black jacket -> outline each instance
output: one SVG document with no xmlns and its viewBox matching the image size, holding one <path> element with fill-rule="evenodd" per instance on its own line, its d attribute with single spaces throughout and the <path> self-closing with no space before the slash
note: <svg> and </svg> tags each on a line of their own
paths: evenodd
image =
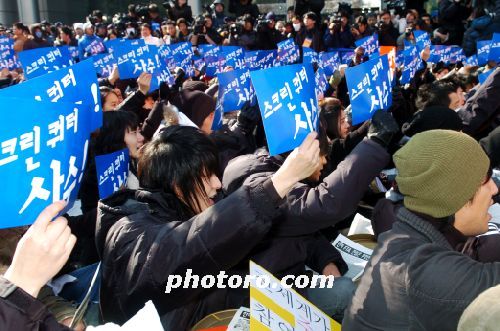
<svg viewBox="0 0 500 331">
<path fill-rule="evenodd" d="M 351 215 L 371 182 L 379 173 L 389 161 L 390 157 L 386 150 L 376 142 L 366 139 L 355 147 L 353 151 L 340 163 L 335 171 L 328 176 L 316 187 L 303 183 L 296 184 L 286 197 L 286 203 L 280 207 L 283 211 L 282 220 L 276 230 L 276 234 L 280 236 L 297 236 L 316 233 L 317 231 L 333 225 Z M 270 157 L 266 155 L 246 155 L 237 158 L 230 163 L 226 169 L 223 179 L 223 187 L 226 192 L 232 192 L 248 179 L 251 182 L 270 175 L 278 170 L 284 160 L 280 157 Z"/>
<path fill-rule="evenodd" d="M 482 138 L 487 135 L 490 131 L 500 126 L 500 69 L 498 66 L 493 73 L 488 78 L 466 102 L 464 106 L 457 112 L 462 119 L 464 125 L 463 130 L 466 133 L 478 139 Z"/>
<path fill-rule="evenodd" d="M 102 261 L 102 279 L 100 293 L 101 310 L 105 321 L 123 323 L 136 313 L 148 300 L 152 300 L 162 319 L 165 330 L 186 330 L 208 314 L 228 308 L 239 308 L 244 302 L 244 295 L 228 296 L 229 289 L 179 288 L 168 294 L 164 293 L 169 274 L 185 276 L 187 269 L 192 269 L 192 273 L 201 277 L 205 275 L 216 275 L 221 271 L 227 271 L 243 260 L 254 246 L 268 233 L 279 212 L 281 201 L 269 179 L 263 182 L 245 185 L 228 197 L 201 213 L 191 218 L 176 211 L 176 199 L 165 193 L 145 191 L 120 191 L 99 203 L 98 219 L 96 230 L 96 245 Z"/>
<path fill-rule="evenodd" d="M 36 331 L 40 330 L 49 331 L 69 331 L 70 329 L 63 325 L 58 323 L 53 315 L 47 309 L 44 304 L 21 289 L 16 287 L 3 277 L 0 277 L 0 330 L 31 330 Z"/>
</svg>

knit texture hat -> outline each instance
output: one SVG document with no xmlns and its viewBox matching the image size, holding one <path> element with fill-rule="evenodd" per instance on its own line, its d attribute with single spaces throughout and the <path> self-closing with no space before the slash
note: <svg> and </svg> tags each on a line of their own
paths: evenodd
<svg viewBox="0 0 500 331">
<path fill-rule="evenodd" d="M 488 171 L 490 162 L 487 156 L 477 141 L 465 134 L 449 130 L 432 130 L 414 135 L 393 157 L 398 173 L 396 180 L 399 190 L 404 196 L 404 204 L 408 209 L 437 218 L 441 218 L 453 215 L 471 199 L 483 182 Z"/>
<path fill-rule="evenodd" d="M 201 127 L 206 117 L 210 115 L 210 113 L 214 112 L 216 104 L 214 99 L 205 93 L 197 90 L 183 90 L 170 102 L 174 105 L 182 112 L 195 124 L 199 127 Z"/>
</svg>

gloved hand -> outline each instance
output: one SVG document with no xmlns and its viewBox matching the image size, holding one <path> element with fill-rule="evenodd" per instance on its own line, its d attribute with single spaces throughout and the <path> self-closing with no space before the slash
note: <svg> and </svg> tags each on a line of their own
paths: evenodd
<svg viewBox="0 0 500 331">
<path fill-rule="evenodd" d="M 246 134 L 253 132 L 254 129 L 261 117 L 260 110 L 258 104 L 254 106 L 250 106 L 250 101 L 247 101 L 243 106 L 241 110 L 238 115 L 237 120 L 238 127 Z"/>
<path fill-rule="evenodd" d="M 170 100 L 173 94 L 177 92 L 181 89 L 183 81 L 184 81 L 185 73 L 183 69 L 179 67 L 177 67 L 174 71 L 174 77 L 175 77 L 173 86 L 171 87 L 168 86 L 167 82 L 162 82 L 159 87 L 159 94 L 160 100 Z"/>
<path fill-rule="evenodd" d="M 370 139 L 375 141 L 381 145 L 385 148 L 387 148 L 392 140 L 393 136 L 399 132 L 399 128 L 396 122 L 391 113 L 381 110 L 377 110 L 374 114 L 371 121 L 367 136 Z"/>
</svg>

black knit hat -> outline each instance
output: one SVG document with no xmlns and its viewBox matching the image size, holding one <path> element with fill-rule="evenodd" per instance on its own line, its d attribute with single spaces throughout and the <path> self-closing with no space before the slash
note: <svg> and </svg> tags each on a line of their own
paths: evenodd
<svg viewBox="0 0 500 331">
<path fill-rule="evenodd" d="M 211 97 L 205 93 L 197 90 L 183 90 L 176 96 L 175 96 L 171 102 L 174 105 L 182 112 L 195 124 L 199 127 L 201 127 L 206 117 L 211 113 L 215 111 L 215 100 Z"/>
</svg>

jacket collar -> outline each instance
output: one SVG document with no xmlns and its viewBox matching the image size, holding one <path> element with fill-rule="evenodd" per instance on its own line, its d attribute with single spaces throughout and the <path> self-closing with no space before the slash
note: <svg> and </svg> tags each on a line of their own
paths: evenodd
<svg viewBox="0 0 500 331">
<path fill-rule="evenodd" d="M 398 209 L 397 216 L 398 220 L 418 232 L 432 242 L 446 248 L 453 249 L 450 244 L 447 240 L 444 235 L 439 232 L 434 225 L 413 213 L 404 207 Z"/>
</svg>

